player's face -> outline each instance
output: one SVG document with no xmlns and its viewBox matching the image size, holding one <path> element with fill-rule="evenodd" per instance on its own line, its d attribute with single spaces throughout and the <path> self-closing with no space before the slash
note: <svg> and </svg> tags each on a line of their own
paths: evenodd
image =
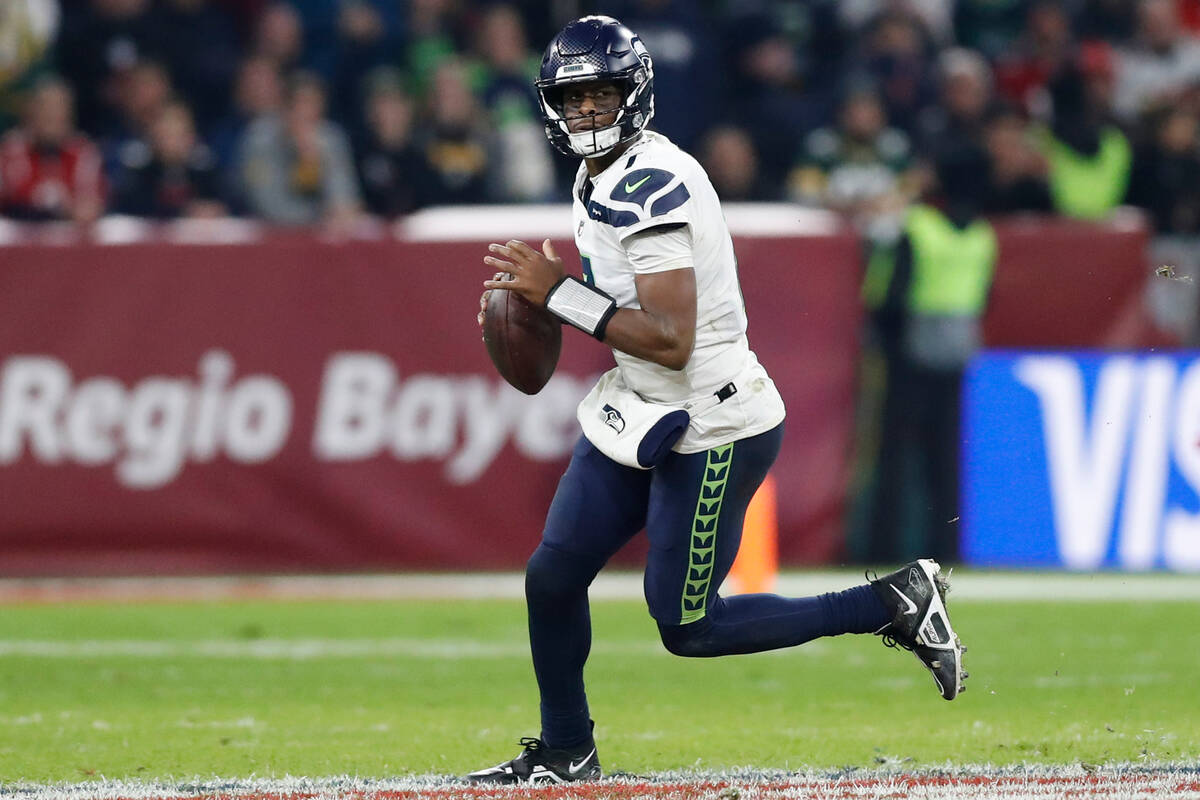
<svg viewBox="0 0 1200 800">
<path fill-rule="evenodd" d="M 614 124 L 623 98 L 620 88 L 614 82 L 591 82 L 571 85 L 565 88 L 563 96 L 563 114 L 570 132 L 576 133 L 604 127 Z"/>
</svg>

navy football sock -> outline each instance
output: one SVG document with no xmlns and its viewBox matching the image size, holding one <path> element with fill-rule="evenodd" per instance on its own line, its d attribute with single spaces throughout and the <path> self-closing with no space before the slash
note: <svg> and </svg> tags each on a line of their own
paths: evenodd
<svg viewBox="0 0 1200 800">
<path fill-rule="evenodd" d="M 702 619 L 686 625 L 659 627 L 663 642 L 671 652 L 684 656 L 703 657 L 750 653 L 799 645 L 819 637 L 850 633 L 872 633 L 887 624 L 891 620 L 886 608 L 868 584 L 839 592 L 804 598 L 788 598 L 767 594 L 754 594 L 715 599 Z"/>
<path fill-rule="evenodd" d="M 527 564 L 526 586 L 531 652 L 541 698 L 541 737 L 548 746 L 559 749 L 569 749 L 591 740 L 591 725 L 583 678 L 583 668 L 590 651 L 591 635 L 587 588 L 601 566 L 581 557 L 548 546 L 542 543 Z"/>
</svg>

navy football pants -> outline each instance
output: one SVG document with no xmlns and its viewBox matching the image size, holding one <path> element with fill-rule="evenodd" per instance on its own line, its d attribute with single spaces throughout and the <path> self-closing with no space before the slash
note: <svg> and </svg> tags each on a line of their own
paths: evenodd
<svg viewBox="0 0 1200 800">
<path fill-rule="evenodd" d="M 646 472 L 613 462 L 581 436 L 548 512 L 543 540 L 527 564 L 526 587 L 532 657 L 541 696 L 542 738 L 553 747 L 571 747 L 590 738 L 589 714 L 582 673 L 590 649 L 591 635 L 587 588 L 604 564 L 643 527 L 650 543 L 644 578 L 645 597 L 666 649 L 679 655 L 701 657 L 754 652 L 792 646 L 826 635 L 873 632 L 889 622 L 886 610 L 868 585 L 817 597 L 793 599 L 764 594 L 721 598 L 717 592 L 737 555 L 746 508 L 777 455 L 783 435 L 783 424 L 768 432 L 696 454 L 670 453 L 662 465 Z"/>
</svg>

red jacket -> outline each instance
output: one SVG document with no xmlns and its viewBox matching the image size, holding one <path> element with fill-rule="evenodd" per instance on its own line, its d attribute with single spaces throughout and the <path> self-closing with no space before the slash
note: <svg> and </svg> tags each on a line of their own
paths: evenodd
<svg viewBox="0 0 1200 800">
<path fill-rule="evenodd" d="M 0 142 L 0 212 L 6 216 L 28 219 L 70 219 L 76 203 L 87 200 L 102 201 L 107 191 L 100 150 L 84 136 L 75 133 L 57 147 L 36 147 L 23 131 L 16 129 L 8 133 Z"/>
</svg>

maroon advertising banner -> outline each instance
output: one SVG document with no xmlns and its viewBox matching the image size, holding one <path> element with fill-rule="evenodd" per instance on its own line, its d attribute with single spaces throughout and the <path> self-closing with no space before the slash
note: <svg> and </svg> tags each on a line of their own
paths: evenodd
<svg viewBox="0 0 1200 800">
<path fill-rule="evenodd" d="M 1153 275 L 1153 267 L 1146 262 L 1147 234 L 1138 215 L 1130 214 L 1106 226 L 1066 220 L 1046 221 L 1035 217 L 995 223 L 1001 253 L 984 330 L 988 345 L 995 347 L 1048 348 L 1120 348 L 1176 344 L 1152 324 L 1146 307 L 1146 285 Z"/>
<path fill-rule="evenodd" d="M 538 542 L 545 511 L 578 431 L 574 406 L 612 359 L 606 346 L 567 330 L 559 370 L 541 394 L 527 398 L 503 383 L 488 361 L 476 322 L 485 241 L 332 241 L 296 234 L 260 237 L 238 244 L 19 244 L 0 246 L 0 575 L 99 574 L 517 568 Z M 736 236 L 752 346 L 778 383 L 789 411 L 784 448 L 777 465 L 781 561 L 786 564 L 830 563 L 839 559 L 858 354 L 860 247 L 854 235 Z M 1098 343 L 1139 343 L 1143 233 L 1092 231 L 1064 249 L 1095 272 L 1070 288 L 1072 307 L 1088 308 L 1090 335 Z M 1065 323 L 1041 282 L 1015 276 L 1062 269 L 1027 247 L 1010 261 L 1006 241 L 989 337 L 998 344 L 1050 337 Z M 568 240 L 555 240 L 571 266 L 574 251 Z"/>
</svg>

